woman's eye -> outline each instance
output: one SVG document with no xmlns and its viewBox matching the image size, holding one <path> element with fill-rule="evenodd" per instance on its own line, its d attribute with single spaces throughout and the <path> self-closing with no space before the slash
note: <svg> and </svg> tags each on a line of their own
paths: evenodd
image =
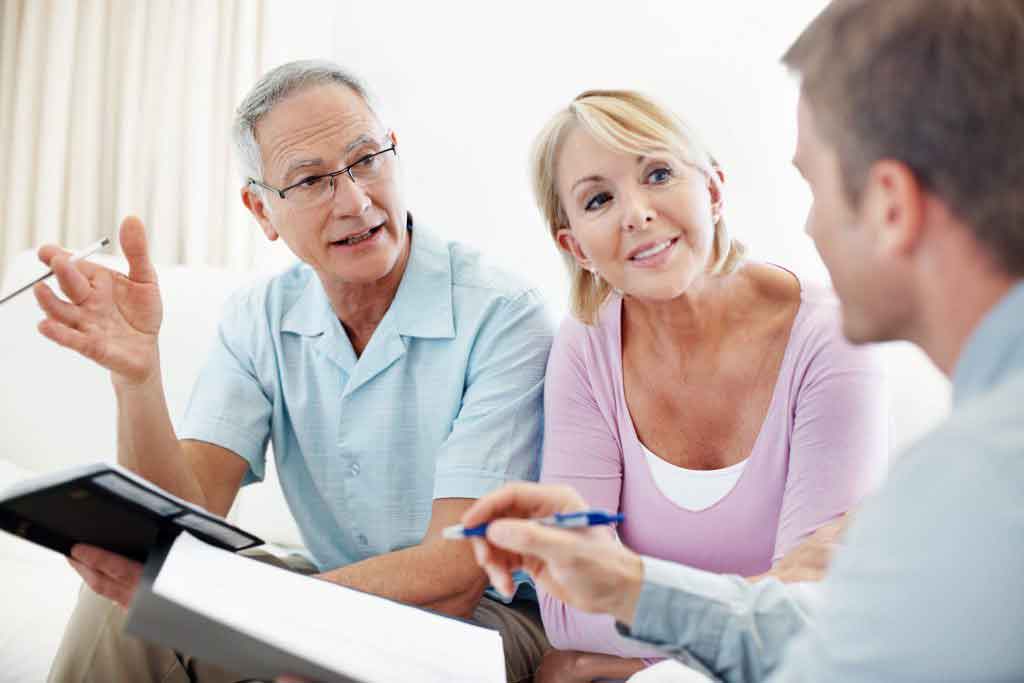
<svg viewBox="0 0 1024 683">
<path fill-rule="evenodd" d="M 666 167 L 659 167 L 650 172 L 647 177 L 649 182 L 653 184 L 660 184 L 665 182 L 671 178 L 673 174 L 671 169 Z"/>
<path fill-rule="evenodd" d="M 599 209 L 606 203 L 611 200 L 611 195 L 606 192 L 601 192 L 596 195 L 586 202 L 584 209 L 587 211 L 593 211 Z"/>
</svg>

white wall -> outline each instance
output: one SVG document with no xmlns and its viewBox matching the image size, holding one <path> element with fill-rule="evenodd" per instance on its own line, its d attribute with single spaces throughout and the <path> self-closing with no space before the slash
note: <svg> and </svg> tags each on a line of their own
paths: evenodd
<svg viewBox="0 0 1024 683">
<path fill-rule="evenodd" d="M 264 62 L 268 67 L 291 59 L 328 56 L 365 78 L 381 103 L 386 123 L 398 132 L 410 207 L 422 221 L 431 223 L 447 237 L 473 243 L 528 276 L 564 307 L 566 278 L 535 208 L 527 181 L 527 152 L 535 134 L 547 119 L 584 88 L 621 87 L 644 90 L 671 105 L 697 128 L 724 167 L 728 178 L 727 217 L 758 258 L 780 262 L 812 278 L 827 277 L 802 227 L 810 196 L 789 164 L 795 135 L 795 85 L 777 61 L 787 45 L 825 2 L 820 0 L 756 3 L 746 0 L 609 2 L 605 0 L 502 3 L 424 3 L 381 0 L 373 3 L 305 3 L 300 16 L 294 3 L 270 2 L 264 26 L 267 42 Z"/>
<path fill-rule="evenodd" d="M 728 175 L 726 215 L 735 233 L 751 247 L 753 257 L 785 265 L 806 277 L 827 282 L 827 273 L 802 229 L 811 196 L 790 163 L 795 139 L 796 84 L 779 63 L 780 56 L 806 23 L 825 5 L 824 0 L 789 0 L 771 3 L 746 0 L 571 0 L 430 3 L 381 0 L 370 3 L 309 2 L 301 4 L 270 0 L 264 22 L 266 67 L 299 58 L 330 57 L 363 77 L 379 99 L 385 121 L 398 134 L 410 208 L 447 237 L 475 244 L 541 287 L 558 310 L 566 310 L 567 278 L 532 201 L 527 180 L 527 154 L 534 136 L 547 119 L 583 89 L 617 87 L 640 89 L 668 103 L 698 130 Z M 896 450 L 933 425 L 948 408 L 948 384 L 919 351 L 904 344 L 886 349 L 892 422 L 891 443 Z M 271 267 L 290 258 L 281 245 L 265 245 L 259 256 L 261 264 Z"/>
</svg>

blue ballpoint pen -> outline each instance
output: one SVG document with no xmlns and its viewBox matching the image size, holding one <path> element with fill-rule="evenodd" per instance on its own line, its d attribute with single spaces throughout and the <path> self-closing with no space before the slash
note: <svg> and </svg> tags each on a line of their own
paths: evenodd
<svg viewBox="0 0 1024 683">
<path fill-rule="evenodd" d="M 619 523 L 625 520 L 623 514 L 612 514 L 602 510 L 593 509 L 572 513 L 558 513 L 544 518 L 535 518 L 528 520 L 547 526 L 570 529 Z M 465 529 L 464 525 L 455 525 L 445 528 L 442 533 L 443 538 L 452 540 L 486 535 L 487 523 Z"/>
</svg>

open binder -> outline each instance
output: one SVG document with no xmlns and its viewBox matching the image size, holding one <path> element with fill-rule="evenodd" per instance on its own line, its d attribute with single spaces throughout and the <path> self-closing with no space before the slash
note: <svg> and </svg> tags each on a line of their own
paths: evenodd
<svg viewBox="0 0 1024 683">
<path fill-rule="evenodd" d="M 144 563 L 159 536 L 171 539 L 186 531 L 214 546 L 235 552 L 263 544 L 262 540 L 198 506 L 177 497 L 118 465 L 95 463 L 28 479 L 0 492 L 0 529 L 69 556 L 71 547 L 78 543 L 92 545 Z"/>
</svg>

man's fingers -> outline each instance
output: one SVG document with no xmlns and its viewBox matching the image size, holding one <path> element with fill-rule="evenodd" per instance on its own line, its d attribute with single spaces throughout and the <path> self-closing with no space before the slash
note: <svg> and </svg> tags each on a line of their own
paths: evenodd
<svg viewBox="0 0 1024 683">
<path fill-rule="evenodd" d="M 46 244 L 39 248 L 37 255 L 38 259 L 44 264 L 49 267 L 54 257 L 61 255 L 70 257 L 70 252 L 54 244 Z"/>
<path fill-rule="evenodd" d="M 143 564 L 97 547 L 84 544 L 77 544 L 71 548 L 72 558 L 108 576 L 123 582 L 135 584 L 142 576 Z"/>
<path fill-rule="evenodd" d="M 477 501 L 463 514 L 462 523 L 467 526 L 475 526 L 498 518 L 509 517 L 523 518 L 549 515 L 558 512 L 568 512 L 586 509 L 585 501 L 572 489 L 565 486 L 542 485 L 530 482 L 518 482 L 509 484 Z"/>
<path fill-rule="evenodd" d="M 144 283 L 155 283 L 157 279 L 156 271 L 149 257 L 144 225 L 138 217 L 128 216 L 123 220 L 120 230 L 120 241 L 122 250 L 129 264 L 129 279 L 135 282 Z"/>
<path fill-rule="evenodd" d="M 540 557 L 546 561 L 558 561 L 568 559 L 574 555 L 580 540 L 575 532 L 547 527 L 536 523 L 523 520 L 502 519 L 491 523 L 487 530 L 487 540 L 494 545 L 509 552 Z"/>
<path fill-rule="evenodd" d="M 133 589 L 75 559 L 69 557 L 69 562 L 75 571 L 81 576 L 83 580 L 95 593 L 112 601 L 125 608 L 130 604 L 133 594 Z"/>
<path fill-rule="evenodd" d="M 89 280 L 74 263 L 71 263 L 66 255 L 61 254 L 54 257 L 49 263 L 57 278 L 62 291 L 73 304 L 80 305 L 86 301 L 94 290 Z"/>
<path fill-rule="evenodd" d="M 82 333 L 60 322 L 46 318 L 38 324 L 38 330 L 44 336 L 59 345 L 77 352 L 83 356 L 96 362 L 101 362 L 103 353 L 102 348 L 97 340 Z"/>
<path fill-rule="evenodd" d="M 33 293 L 38 303 L 48 317 L 72 328 L 77 327 L 81 317 L 77 307 L 59 299 L 45 283 L 39 283 L 33 289 Z"/>
</svg>

